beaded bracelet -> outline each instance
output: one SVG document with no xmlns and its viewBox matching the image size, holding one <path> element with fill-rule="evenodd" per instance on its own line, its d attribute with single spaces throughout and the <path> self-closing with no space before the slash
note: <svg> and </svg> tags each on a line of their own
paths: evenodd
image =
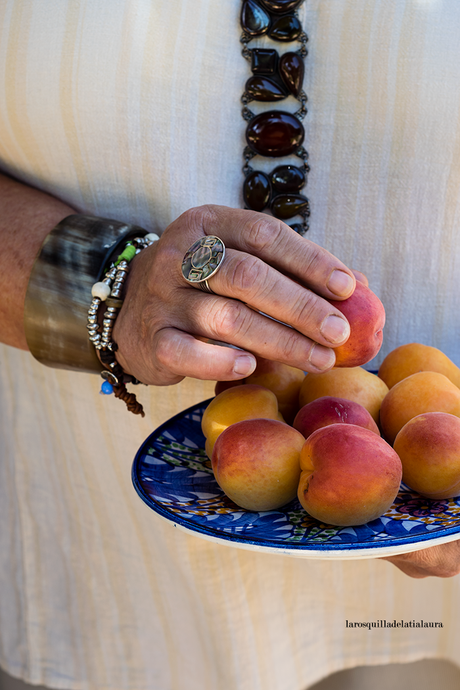
<svg viewBox="0 0 460 690">
<path fill-rule="evenodd" d="M 104 267 L 108 265 L 112 257 L 117 255 L 130 239 L 145 235 L 147 231 L 140 226 L 128 224 L 112 219 L 76 214 L 72 214 L 56 225 L 45 239 L 34 263 L 27 289 L 24 311 L 24 327 L 28 346 L 35 359 L 43 365 L 50 367 L 90 373 L 100 373 L 101 363 L 92 344 L 88 339 L 87 314 L 92 285 L 104 276 Z"/>
<path fill-rule="evenodd" d="M 122 399 L 130 412 L 145 416 L 142 405 L 137 401 L 135 394 L 127 392 L 126 383 L 138 384 L 140 382 L 134 377 L 125 373 L 117 361 L 114 354 L 119 348 L 112 338 L 113 326 L 124 301 L 121 297 L 125 280 L 129 271 L 129 263 L 138 253 L 158 240 L 159 236 L 154 233 L 149 233 L 143 237 L 137 237 L 129 241 L 121 253 L 106 271 L 103 280 L 95 283 L 92 287 L 92 301 L 88 310 L 87 327 L 90 341 L 98 352 L 100 360 L 105 367 L 101 372 L 101 376 L 104 380 L 101 387 L 101 394 L 109 394 L 114 393 L 116 397 Z M 99 306 L 105 301 L 106 308 L 102 323 L 102 333 L 98 318 Z"/>
</svg>

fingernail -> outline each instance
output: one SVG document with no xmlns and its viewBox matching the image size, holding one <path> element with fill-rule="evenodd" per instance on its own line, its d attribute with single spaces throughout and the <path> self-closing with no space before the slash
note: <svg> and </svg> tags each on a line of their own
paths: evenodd
<svg viewBox="0 0 460 690">
<path fill-rule="evenodd" d="M 309 360 L 312 365 L 320 371 L 328 369 L 332 367 L 335 363 L 335 355 L 333 350 L 324 347 L 320 345 L 315 345 L 311 353 Z"/>
<path fill-rule="evenodd" d="M 235 361 L 233 371 L 236 374 L 240 376 L 248 376 L 253 373 L 255 369 L 257 364 L 256 359 L 252 357 L 247 355 L 239 356 Z"/>
<path fill-rule="evenodd" d="M 333 343 L 340 343 L 346 340 L 350 334 L 350 327 L 348 321 L 335 315 L 330 315 L 325 318 L 320 327 L 320 331 L 324 338 Z"/>
<path fill-rule="evenodd" d="M 350 294 L 354 287 L 354 281 L 352 277 L 344 271 L 335 269 L 331 274 L 327 283 L 327 287 L 334 293 L 339 296 L 344 297 Z"/>
</svg>

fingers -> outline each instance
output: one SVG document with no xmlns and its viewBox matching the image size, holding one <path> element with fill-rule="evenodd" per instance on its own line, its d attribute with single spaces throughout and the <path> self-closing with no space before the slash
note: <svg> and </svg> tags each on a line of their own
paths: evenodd
<svg viewBox="0 0 460 690">
<path fill-rule="evenodd" d="M 456 541 L 410 553 L 391 557 L 386 557 L 382 559 L 390 562 L 404 573 L 410 577 L 418 579 L 425 578 L 431 576 L 445 578 L 453 577 L 460 573 L 460 539 Z"/>
<path fill-rule="evenodd" d="M 353 272 L 329 252 L 294 232 L 284 223 L 270 216 L 245 210 L 228 209 L 225 207 L 213 206 L 194 209 L 200 216 L 204 233 L 219 236 L 227 246 L 259 258 L 281 272 L 292 277 L 327 299 L 342 299 L 352 295 L 356 282 Z"/>
<path fill-rule="evenodd" d="M 310 290 L 306 289 L 256 257 L 233 250 L 228 250 L 221 268 L 209 281 L 213 291 L 226 297 L 231 297 L 245 302 L 257 310 L 269 315 L 273 318 L 288 324 L 301 333 L 328 347 L 339 345 L 347 340 L 350 334 L 350 328 L 347 320 L 339 310 Z M 263 323 L 259 320 L 253 319 L 253 323 Z"/>
<path fill-rule="evenodd" d="M 174 383 L 185 376 L 206 380 L 237 380 L 247 377 L 255 370 L 257 363 L 256 359 L 253 355 L 231 347 L 225 347 L 205 342 L 175 328 L 165 328 L 157 333 L 152 344 L 156 362 L 156 371 L 151 373 L 154 380 L 146 380 L 145 383 L 156 383 L 159 372 L 163 379 L 170 377 L 169 383 Z"/>
<path fill-rule="evenodd" d="M 333 350 L 320 344 L 283 324 L 272 320 L 234 299 L 229 299 L 216 295 L 206 295 L 196 290 L 188 290 L 183 303 L 187 305 L 183 312 L 183 330 L 215 340 L 230 343 L 257 356 L 279 361 L 301 369 L 315 373 L 332 368 L 335 363 L 335 355 Z"/>
<path fill-rule="evenodd" d="M 217 206 L 205 206 L 187 211 L 166 229 L 158 243 L 134 258 L 125 287 L 124 302 L 114 327 L 113 336 L 118 345 L 117 358 L 124 370 L 144 382 L 159 385 L 174 383 L 185 376 L 233 381 L 248 376 L 255 363 L 254 355 L 282 362 L 309 372 L 327 371 L 335 365 L 334 347 L 345 342 L 349 334 L 349 326 L 344 316 L 326 300 L 347 298 L 353 292 L 356 282 L 353 272 L 327 251 L 298 235 L 282 222 L 263 214 Z M 207 235 L 217 235 L 224 241 L 227 251 L 224 261 L 216 274 L 208 280 L 215 295 L 206 294 L 185 281 L 181 269 L 184 254 L 197 239 Z M 234 345 L 243 352 L 201 342 L 196 338 L 206 338 Z"/>
<path fill-rule="evenodd" d="M 368 287 L 369 286 L 369 282 L 366 276 L 366 275 L 361 272 L 356 270 L 352 270 L 353 273 L 357 281 L 361 282 L 362 283 L 366 286 Z"/>
</svg>

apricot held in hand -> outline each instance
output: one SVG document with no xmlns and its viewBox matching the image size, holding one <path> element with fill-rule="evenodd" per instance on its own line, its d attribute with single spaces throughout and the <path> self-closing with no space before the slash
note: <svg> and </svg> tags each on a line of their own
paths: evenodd
<svg viewBox="0 0 460 690">
<path fill-rule="evenodd" d="M 379 428 L 370 413 L 361 405 L 353 401 L 342 398 L 329 396 L 324 396 L 313 401 L 305 405 L 300 409 L 295 418 L 293 424 L 294 428 L 301 432 L 306 439 L 315 431 L 320 428 L 333 424 L 341 423 L 352 424 L 366 428 L 380 436 Z"/>
<path fill-rule="evenodd" d="M 336 356 L 336 367 L 355 367 L 363 365 L 375 357 L 379 351 L 383 341 L 383 329 L 385 322 L 385 312 L 382 302 L 368 287 L 361 282 L 357 282 L 355 290 L 350 297 L 342 301 L 328 300 L 331 304 L 343 313 L 349 322 L 351 331 L 349 338 L 344 344 L 334 348 Z"/>
<path fill-rule="evenodd" d="M 442 412 L 429 412 L 415 417 L 405 424 L 396 437 L 393 447 L 400 457 L 403 468 L 403 480 L 410 488 L 431 499 L 440 499 L 449 498 L 460 495 L 460 420 L 457 416 Z"/>
<path fill-rule="evenodd" d="M 324 523 L 339 526 L 354 526 L 366 523 L 379 517 L 388 510 L 394 501 L 399 490 L 402 473 L 401 461 L 392 447 L 373 432 L 358 426 L 346 424 L 334 424 L 317 430 L 306 441 L 301 451 L 300 462 L 302 471 L 298 489 L 298 498 L 302 506 L 311 516 Z"/>
<path fill-rule="evenodd" d="M 212 467 L 217 482 L 228 497 L 241 507 L 253 511 L 265 511 L 279 508 L 295 498 L 300 474 L 299 455 L 304 442 L 302 434 L 283 422 L 269 419 L 252 419 L 235 423 L 220 434 L 214 446 L 212 457 Z"/>
</svg>

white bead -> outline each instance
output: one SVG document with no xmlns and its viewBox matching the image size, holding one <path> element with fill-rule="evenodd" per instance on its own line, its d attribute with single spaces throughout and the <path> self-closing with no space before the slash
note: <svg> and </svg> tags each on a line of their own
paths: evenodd
<svg viewBox="0 0 460 690">
<path fill-rule="evenodd" d="M 103 282 L 96 282 L 92 287 L 91 293 L 93 297 L 99 297 L 103 302 L 109 297 L 111 290 L 110 286 Z"/>
<path fill-rule="evenodd" d="M 155 233 L 149 233 L 145 236 L 144 240 L 145 239 L 150 243 L 152 243 L 159 240 L 161 238 Z"/>
</svg>

